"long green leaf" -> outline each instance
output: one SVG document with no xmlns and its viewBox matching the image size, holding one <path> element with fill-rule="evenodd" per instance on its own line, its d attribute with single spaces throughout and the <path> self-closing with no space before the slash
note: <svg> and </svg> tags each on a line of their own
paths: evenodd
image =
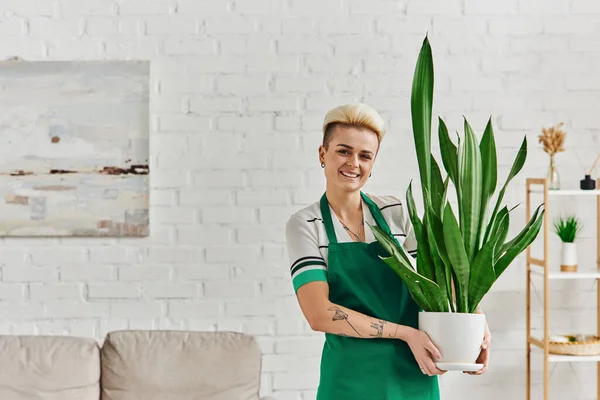
<svg viewBox="0 0 600 400">
<path fill-rule="evenodd" d="M 439 286 L 433 281 L 419 274 L 413 269 L 412 265 L 406 258 L 406 253 L 403 257 L 404 250 L 398 247 L 393 239 L 380 228 L 369 224 L 377 240 L 382 246 L 382 248 L 390 255 L 387 257 L 380 255 L 379 257 L 404 281 L 416 303 L 424 310 L 441 312 L 444 308 L 443 301 L 440 294 Z"/>
<path fill-rule="evenodd" d="M 443 220 L 443 215 L 446 203 L 447 203 L 447 199 L 449 184 L 449 176 L 447 176 L 444 182 L 444 190 L 442 198 L 442 201 L 440 205 L 440 213 L 439 211 L 440 220 Z"/>
<path fill-rule="evenodd" d="M 478 226 L 484 226 L 486 220 L 489 203 L 492 196 L 496 189 L 497 181 L 497 158 L 495 142 L 491 119 L 490 117 L 480 143 L 480 151 L 482 167 L 482 188 L 479 221 Z M 477 246 L 480 246 L 480 242 L 482 238 L 482 229 L 477 229 Z"/>
<path fill-rule="evenodd" d="M 431 202 L 427 202 L 427 239 L 429 246 L 431 258 L 433 263 L 435 282 L 440 286 L 440 293 L 442 300 L 445 305 L 445 309 L 442 311 L 448 311 L 449 298 L 447 288 L 444 284 L 446 281 L 446 269 L 442 257 L 442 250 L 438 245 L 434 231 L 437 227 L 441 227 L 441 223 L 439 226 L 435 226 L 437 216 L 436 216 Z M 441 244 L 443 247 L 443 239 Z"/>
<path fill-rule="evenodd" d="M 465 135 L 464 140 L 459 150 L 459 179 L 461 190 L 461 197 L 459 205 L 459 209 L 460 227 L 469 262 L 472 262 L 478 249 L 478 245 L 477 241 L 479 226 L 479 216 L 481 205 L 482 179 L 481 160 L 476 138 L 468 122 L 465 117 L 464 122 Z"/>
<path fill-rule="evenodd" d="M 388 234 L 384 231 L 378 226 L 371 225 L 370 223 L 366 222 L 366 225 L 370 228 L 374 235 L 376 239 L 383 247 L 386 252 L 391 255 L 395 252 L 402 260 L 404 262 L 413 267 L 414 258 L 408 254 L 403 247 L 399 247 L 397 242 Z"/>
<path fill-rule="evenodd" d="M 511 180 L 519 173 L 523 166 L 525 162 L 527 155 L 527 140 L 525 136 L 517 154 L 514 161 L 508 176 L 500 192 L 496 201 L 496 204 L 492 213 L 488 224 L 486 230 L 484 238 L 484 242 L 486 242 L 491 234 L 500 205 L 502 203 L 506 189 Z"/>
<path fill-rule="evenodd" d="M 431 246 L 432 258 L 434 266 L 435 272 L 435 282 L 438 283 L 439 291 L 439 296 L 441 301 L 442 307 L 440 311 L 446 312 L 449 311 L 449 298 L 447 290 L 445 285 L 446 279 L 446 269 L 439 255 L 439 252 L 435 243 L 435 240 L 433 240 L 433 234 L 430 226 L 428 226 L 428 235 L 431 239 Z"/>
<path fill-rule="evenodd" d="M 539 233 L 544 217 L 545 210 L 542 210 L 528 230 L 524 227 L 525 234 L 509 248 L 506 251 L 495 264 L 494 266 L 496 273 L 496 277 L 498 278 L 517 256 L 533 242 Z"/>
<path fill-rule="evenodd" d="M 491 240 L 485 243 L 482 248 L 478 253 L 473 262 L 470 273 L 469 288 L 469 312 L 474 312 L 484 295 L 489 291 L 496 279 L 493 259 L 494 253 L 494 249 L 507 226 L 501 223 L 501 228 Z"/>
<path fill-rule="evenodd" d="M 504 212 L 505 213 L 509 213 L 514 210 L 517 206 L 515 206 L 509 210 L 506 206 L 497 213 L 493 222 L 491 230 L 491 236 L 495 235 L 495 234 L 498 230 L 500 227 L 500 221 L 502 220 Z M 501 246 L 507 238 L 503 238 L 502 242 L 498 244 Z M 506 235 L 508 232 L 507 230 Z"/>
<path fill-rule="evenodd" d="M 505 206 L 498 212 L 496 220 L 496 223 L 492 229 L 492 235 L 496 234 L 500 228 L 500 223 L 505 216 L 509 213 L 508 208 Z"/>
<path fill-rule="evenodd" d="M 446 288 L 449 298 L 450 307 L 452 312 L 455 312 L 454 305 L 454 301 L 452 295 L 452 266 L 447 254 L 447 250 L 445 244 L 443 236 L 443 227 L 442 223 L 444 216 L 444 212 L 447 201 L 447 197 L 449 185 L 449 176 L 447 176 L 444 182 L 444 192 L 442 202 L 440 206 L 440 218 L 434 218 L 434 233 L 440 250 L 440 254 L 445 267 Z"/>
<path fill-rule="evenodd" d="M 531 228 L 533 224 L 537 221 L 539 212 L 544 205 L 543 203 L 537 207 L 532 216 L 523 229 L 510 241 L 503 244 L 500 249 L 499 254 L 502 254 L 512 247 L 524 237 Z"/>
<path fill-rule="evenodd" d="M 459 188 L 458 175 L 458 155 L 457 148 L 451 140 L 445 123 L 440 117 L 439 117 L 438 136 L 443 165 L 450 178 L 457 189 Z"/>
<path fill-rule="evenodd" d="M 442 206 L 442 200 L 444 193 L 444 182 L 440 170 L 439 166 L 432 153 L 431 156 L 431 189 L 430 196 L 428 196 L 433 207 L 433 212 L 435 212 L 438 217 L 442 217 L 439 211 Z"/>
<path fill-rule="evenodd" d="M 414 74 L 411 95 L 411 111 L 414 141 L 420 174 L 421 182 L 423 189 L 422 193 L 425 195 L 425 191 L 430 189 L 430 184 L 431 168 L 430 164 L 431 144 L 431 121 L 433 101 L 434 76 L 432 51 L 427 36 L 423 42 L 417 61 Z"/>
<path fill-rule="evenodd" d="M 373 226 L 369 225 L 382 248 L 384 254 L 378 254 L 379 258 L 383 260 L 397 275 L 407 286 L 411 294 L 411 296 L 420 307 L 425 310 L 429 310 L 434 308 L 436 303 L 432 296 L 427 296 L 419 282 L 427 282 L 426 278 L 421 279 L 420 275 L 414 271 L 412 264 L 408 263 L 401 255 L 402 251 L 398 249 L 396 244 L 391 239 L 382 229 L 377 226 Z"/>
<path fill-rule="evenodd" d="M 498 258 L 499 253 L 501 252 L 501 248 L 505 241 L 508 234 L 509 229 L 510 217 L 510 212 L 505 205 L 499 212 L 498 215 L 498 229 L 494 230 L 493 233 L 492 240 L 499 232 L 500 234 L 495 241 L 493 256 L 493 262 L 495 262 Z"/>
<path fill-rule="evenodd" d="M 468 289 L 470 265 L 461 235 L 459 226 L 450 204 L 447 204 L 444 212 L 443 229 L 444 239 L 449 259 L 452 265 L 453 270 L 456 277 L 455 283 L 457 284 L 457 311 L 465 313 L 468 312 Z"/>
<path fill-rule="evenodd" d="M 428 239 L 428 233 L 427 229 L 429 214 L 425 213 L 423 217 L 423 227 L 421 233 L 421 237 L 417 238 L 418 243 L 417 250 L 417 272 L 431 280 L 435 281 L 435 269 L 434 260 L 432 259 L 431 252 L 430 243 Z M 426 191 L 424 194 L 426 199 L 428 194 Z"/>
<path fill-rule="evenodd" d="M 389 257 L 380 257 L 404 282 L 408 288 L 411 296 L 420 307 L 424 310 L 435 312 L 443 312 L 444 308 L 439 291 L 439 286 L 434 282 L 420 275 L 395 256 Z"/>
<path fill-rule="evenodd" d="M 412 180 L 409 184 L 406 195 L 406 199 L 409 216 L 411 221 L 416 238 L 421 238 L 422 225 L 422 221 L 419 219 L 413 195 L 412 188 Z"/>
<path fill-rule="evenodd" d="M 462 292 L 461 285 L 458 284 L 459 280 L 453 268 L 451 272 L 452 283 L 454 288 L 454 292 L 455 312 L 468 312 L 468 309 L 466 309 L 468 301 L 468 293 L 464 296 Z M 467 296 L 467 301 L 462 300 Z"/>
<path fill-rule="evenodd" d="M 444 239 L 442 221 L 437 216 L 433 215 L 428 219 L 429 235 L 429 239 L 435 246 L 435 250 L 441 262 L 441 266 L 436 264 L 436 281 L 444 293 L 441 294 L 446 296 L 452 312 L 455 312 L 454 303 L 452 300 L 452 265 L 449 259 Z M 443 269 L 439 274 L 437 272 L 440 267 Z M 442 287 L 442 283 L 445 283 L 445 288 Z"/>
</svg>

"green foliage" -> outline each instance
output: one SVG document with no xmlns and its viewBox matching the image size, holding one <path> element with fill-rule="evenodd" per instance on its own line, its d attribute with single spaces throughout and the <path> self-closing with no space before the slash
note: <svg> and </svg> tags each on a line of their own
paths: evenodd
<svg viewBox="0 0 600 400">
<path fill-rule="evenodd" d="M 561 216 L 556 218 L 553 222 L 553 231 L 558 235 L 562 242 L 567 242 L 571 243 L 575 241 L 576 237 L 583 227 L 582 223 L 577 217 L 573 215 L 567 216 Z"/>
<path fill-rule="evenodd" d="M 414 74 L 411 96 L 411 110 L 414 141 L 419 168 L 424 210 L 422 218 L 418 216 L 412 190 L 412 182 L 407 191 L 406 202 L 418 243 L 416 262 L 393 240 L 378 227 L 369 225 L 378 241 L 390 255 L 382 258 L 407 285 L 413 298 L 424 311 L 473 313 L 483 297 L 513 260 L 529 246 L 538 235 L 544 218 L 543 204 L 539 205 L 532 217 L 516 236 L 507 241 L 511 209 L 501 205 L 509 183 L 522 170 L 527 154 L 527 142 L 524 138 L 508 176 L 498 194 L 494 207 L 490 213 L 490 203 L 498 184 L 496 147 L 492 123 L 490 118 L 479 143 L 471 125 L 464 118 L 464 133 L 456 145 L 451 141 L 445 122 L 439 117 L 438 138 L 445 177 L 431 151 L 431 126 L 433 98 L 434 70 L 431 48 L 427 36 L 421 47 Z M 450 180 L 455 191 L 458 205 L 457 214 L 447 200 Z"/>
</svg>

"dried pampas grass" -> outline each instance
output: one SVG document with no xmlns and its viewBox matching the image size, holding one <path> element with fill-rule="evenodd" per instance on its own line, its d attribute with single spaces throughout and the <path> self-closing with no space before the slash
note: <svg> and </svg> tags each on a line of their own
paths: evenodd
<svg viewBox="0 0 600 400">
<path fill-rule="evenodd" d="M 562 122 L 556 126 L 549 128 L 542 128 L 542 134 L 538 136 L 539 142 L 543 144 L 543 150 L 550 155 L 560 152 L 565 151 L 564 144 L 566 133 L 560 129 L 564 123 Z"/>
</svg>

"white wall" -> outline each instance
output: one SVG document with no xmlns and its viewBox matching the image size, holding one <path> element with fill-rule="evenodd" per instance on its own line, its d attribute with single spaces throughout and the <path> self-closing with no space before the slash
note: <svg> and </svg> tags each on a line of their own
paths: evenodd
<svg viewBox="0 0 600 400">
<path fill-rule="evenodd" d="M 445 117 L 451 131 L 459 130 L 465 114 L 479 135 L 492 114 L 504 178 L 524 134 L 528 137 L 530 154 L 525 168 L 506 195 L 507 205 L 523 202 L 513 215 L 513 232 L 524 224 L 524 177 L 545 175 L 548 160 L 536 142 L 542 127 L 565 121 L 567 151 L 557 157 L 564 186 L 575 188 L 597 153 L 600 94 L 600 3 L 594 0 L 127 0 L 1 0 L 0 5 L 0 58 L 19 57 L 30 60 L 148 59 L 152 61 L 151 234 L 150 239 L 6 239 L 1 243 L 0 331 L 7 333 L 72 334 L 101 338 L 108 330 L 125 328 L 232 329 L 257 334 L 264 352 L 263 391 L 284 400 L 314 399 L 322 335 L 309 332 L 296 303 L 289 278 L 283 231 L 288 216 L 295 210 L 318 199 L 324 183 L 317 156 L 322 116 L 330 107 L 349 101 L 364 101 L 379 109 L 391 128 L 367 190 L 404 196 L 409 179 L 418 179 L 411 135 L 409 96 L 413 69 L 423 36 L 428 32 L 433 47 L 436 77 L 435 112 Z M 522 256 L 505 274 L 484 302 L 494 339 L 490 371 L 479 378 L 448 373 L 442 380 L 444 399 L 524 399 L 525 321 L 525 276 Z M 594 282 L 577 284 L 552 285 L 553 328 L 560 332 L 596 328 Z M 555 398 L 595 399 L 594 364 L 564 365 L 553 371 Z M 588 206 L 586 236 L 595 236 L 595 202 L 565 202 L 564 207 Z M 582 255 L 582 268 L 593 268 L 595 243 L 592 238 Z M 541 374 L 535 374 L 538 397 Z"/>
</svg>

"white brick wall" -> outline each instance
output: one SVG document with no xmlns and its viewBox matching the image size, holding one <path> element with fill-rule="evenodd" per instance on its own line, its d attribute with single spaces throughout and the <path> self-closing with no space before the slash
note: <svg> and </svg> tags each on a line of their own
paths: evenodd
<svg viewBox="0 0 600 400">
<path fill-rule="evenodd" d="M 574 187 L 597 154 L 600 75 L 600 6 L 596 0 L 124 0 L 3 0 L 0 4 L 0 58 L 19 57 L 32 60 L 148 59 L 152 61 L 151 237 L 147 239 L 4 239 L 0 249 L 0 333 L 74 334 L 99 338 L 112 329 L 236 329 L 257 335 L 264 353 L 263 391 L 284 400 L 314 399 L 322 336 L 311 332 L 298 309 L 289 278 L 283 228 L 289 213 L 319 198 L 324 184 L 317 157 L 320 121 L 328 108 L 346 101 L 365 101 L 378 108 L 391 126 L 368 190 L 403 196 L 409 179 L 417 178 L 410 131 L 409 96 L 414 63 L 425 32 L 430 33 L 436 69 L 435 115 L 444 116 L 452 130 L 460 129 L 463 113 L 480 135 L 490 113 L 495 125 L 500 154 L 512 159 L 523 135 L 529 137 L 530 161 L 505 198 L 513 204 L 524 201 L 524 177 L 544 175 L 548 162 L 535 140 L 542 127 L 565 121 L 568 150 L 557 158 L 564 185 Z M 481 378 L 448 373 L 442 380 L 444 400 L 469 398 L 524 399 L 524 270 L 522 257 L 503 277 L 484 302 L 494 337 L 491 370 Z M 594 329 L 594 298 L 592 283 L 553 285 L 553 329 Z M 581 364 L 572 369 L 561 364 L 553 374 L 553 390 L 572 400 L 595 399 L 594 364 Z M 588 219 L 583 260 L 594 265 L 594 219 Z M 514 212 L 513 231 L 523 224 L 524 204 Z M 539 394 L 541 363 L 534 363 L 534 385 Z M 512 161 L 501 160 L 503 178 Z M 594 211 L 594 202 L 576 205 Z M 533 308 L 538 322 L 540 308 Z M 574 202 L 562 204 L 574 210 Z"/>
</svg>

